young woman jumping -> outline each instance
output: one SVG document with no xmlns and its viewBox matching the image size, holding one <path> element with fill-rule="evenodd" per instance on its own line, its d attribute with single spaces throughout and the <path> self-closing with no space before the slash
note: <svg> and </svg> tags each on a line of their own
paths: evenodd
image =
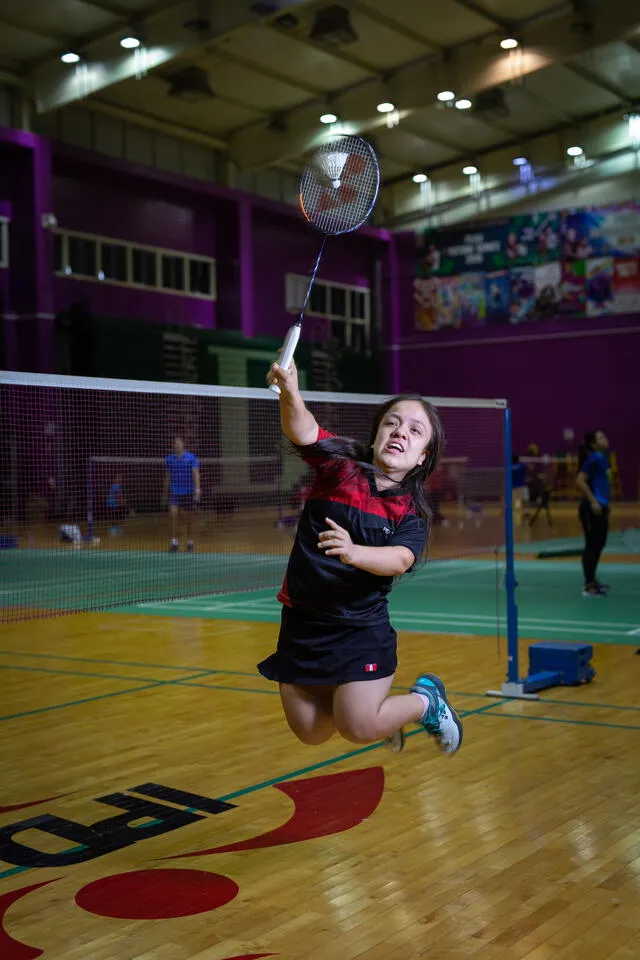
<svg viewBox="0 0 640 960">
<path fill-rule="evenodd" d="M 263 676 L 279 683 L 284 712 L 291 730 L 305 744 L 321 744 L 336 732 L 351 742 L 363 744 L 385 739 L 396 752 L 403 748 L 403 726 L 413 721 L 435 738 L 443 754 L 454 754 L 462 744 L 462 723 L 447 698 L 443 680 L 429 672 L 419 676 L 407 695 L 390 695 L 397 663 L 397 638 L 389 620 L 387 597 L 395 579 L 413 567 L 425 551 L 429 513 L 425 482 L 436 466 L 445 441 L 439 417 L 432 405 L 417 396 L 398 396 L 383 404 L 375 414 L 368 444 L 334 436 L 319 426 L 300 394 L 295 364 L 285 370 L 274 364 L 267 379 L 280 385 L 280 411 L 282 431 L 316 473 L 300 522 L 279 599 L 283 605 L 277 651 L 257 666 Z"/>
</svg>

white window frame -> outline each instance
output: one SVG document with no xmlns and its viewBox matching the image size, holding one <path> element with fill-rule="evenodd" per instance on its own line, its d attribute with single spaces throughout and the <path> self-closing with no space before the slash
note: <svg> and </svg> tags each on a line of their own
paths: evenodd
<svg viewBox="0 0 640 960">
<path fill-rule="evenodd" d="M 0 259 L 0 268 L 8 268 L 10 255 L 9 250 L 9 219 L 5 217 L 0 217 L 0 232 L 1 238 L 0 249 L 4 251 L 4 258 Z"/>
<path fill-rule="evenodd" d="M 53 232 L 61 238 L 62 250 L 62 264 L 60 270 L 54 270 L 54 275 L 68 279 L 77 279 L 96 283 L 148 291 L 209 301 L 217 301 L 216 259 L 204 256 L 191 254 L 176 250 L 123 241 L 122 239 L 67 229 L 57 229 Z M 69 257 L 69 241 L 71 237 L 94 241 L 96 245 L 96 266 L 98 275 L 94 276 L 70 272 Z M 116 245 L 125 248 L 126 257 L 127 281 L 108 278 L 100 279 L 99 275 L 102 271 L 102 244 Z M 138 283 L 133 280 L 133 254 L 136 249 L 154 254 L 156 259 L 156 285 Z M 162 286 L 162 255 L 175 257 L 183 260 L 183 272 L 185 289 L 179 290 Z M 190 265 L 192 261 L 209 264 L 211 268 L 211 294 L 192 292 L 188 289 L 190 282 Z"/>
<path fill-rule="evenodd" d="M 365 328 L 365 340 L 367 352 L 370 348 L 371 340 L 371 291 L 369 287 L 347 284 L 332 281 L 316 280 L 314 286 L 323 286 L 326 290 L 328 310 L 324 312 L 313 311 L 309 305 L 305 312 L 308 316 L 326 319 L 332 323 L 341 322 L 345 324 L 345 345 L 350 348 L 352 344 L 352 328 L 359 326 Z M 285 274 L 285 305 L 288 312 L 298 314 L 301 308 L 308 287 L 309 277 L 293 274 Z M 331 292 L 335 288 L 346 290 L 347 309 L 346 316 L 334 314 L 330 312 Z M 364 317 L 355 317 L 351 315 L 351 292 L 364 293 Z"/>
</svg>

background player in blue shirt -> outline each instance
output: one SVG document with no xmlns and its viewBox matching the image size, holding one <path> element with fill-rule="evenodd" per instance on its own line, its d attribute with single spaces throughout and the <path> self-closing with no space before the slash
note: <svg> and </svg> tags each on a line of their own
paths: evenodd
<svg viewBox="0 0 640 960">
<path fill-rule="evenodd" d="M 397 638 L 389 619 L 387 597 L 395 579 L 413 567 L 425 550 L 429 509 L 424 483 L 435 468 L 443 448 L 443 431 L 435 408 L 417 396 L 395 397 L 376 411 L 368 444 L 336 437 L 320 427 L 300 395 L 295 364 L 286 371 L 274 364 L 267 379 L 280 385 L 280 411 L 282 430 L 316 474 L 299 523 L 280 596 L 283 607 L 277 651 L 258 666 L 262 675 L 279 683 L 285 716 L 292 731 L 303 743 L 318 744 L 328 740 L 336 730 L 351 743 L 370 743 L 384 738 L 396 750 L 403 748 L 402 726 L 414 721 L 437 740 L 443 753 L 455 754 L 462 742 L 462 724 L 448 701 L 442 679 L 432 674 L 421 674 L 407 695 L 390 695 L 397 663 Z"/>
<path fill-rule="evenodd" d="M 201 496 L 200 467 L 197 457 L 192 453 L 186 451 L 182 438 L 176 437 L 174 441 L 174 452 L 168 455 L 165 461 L 166 474 L 165 479 L 165 493 L 171 518 L 171 530 L 170 551 L 175 552 L 179 550 L 180 520 L 184 516 L 187 539 L 186 548 L 190 553 L 193 549 L 193 522 L 194 514 Z"/>
<path fill-rule="evenodd" d="M 582 495 L 579 507 L 579 514 L 585 537 L 585 546 L 582 558 L 585 583 L 582 596 L 599 597 L 605 596 L 607 587 L 599 582 L 595 576 L 599 560 L 606 543 L 608 533 L 610 496 L 611 486 L 609 461 L 607 453 L 609 446 L 608 439 L 601 430 L 586 432 L 580 454 L 580 470 L 576 483 Z"/>
</svg>

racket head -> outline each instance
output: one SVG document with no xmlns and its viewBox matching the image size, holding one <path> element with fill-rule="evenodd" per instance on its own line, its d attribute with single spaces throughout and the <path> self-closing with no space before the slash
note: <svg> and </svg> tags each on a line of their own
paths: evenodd
<svg viewBox="0 0 640 960">
<path fill-rule="evenodd" d="M 302 175 L 300 186 L 299 203 L 302 214 L 308 222 L 325 235 L 337 235 L 353 231 L 363 224 L 372 212 L 380 188 L 380 172 L 375 152 L 369 143 L 360 137 L 346 136 L 326 142 L 315 150 Z"/>
</svg>

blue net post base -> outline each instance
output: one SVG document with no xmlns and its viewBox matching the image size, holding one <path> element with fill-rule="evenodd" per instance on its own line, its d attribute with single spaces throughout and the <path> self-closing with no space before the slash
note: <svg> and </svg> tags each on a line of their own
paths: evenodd
<svg viewBox="0 0 640 960">
<path fill-rule="evenodd" d="M 578 685 L 591 682 L 595 678 L 596 672 L 591 662 L 593 655 L 593 647 L 589 644 L 553 642 L 543 641 L 529 646 L 529 674 L 524 678 L 515 682 L 505 682 L 500 690 L 487 691 L 487 695 L 518 699 L 538 699 L 537 691 L 560 685 Z"/>
</svg>

